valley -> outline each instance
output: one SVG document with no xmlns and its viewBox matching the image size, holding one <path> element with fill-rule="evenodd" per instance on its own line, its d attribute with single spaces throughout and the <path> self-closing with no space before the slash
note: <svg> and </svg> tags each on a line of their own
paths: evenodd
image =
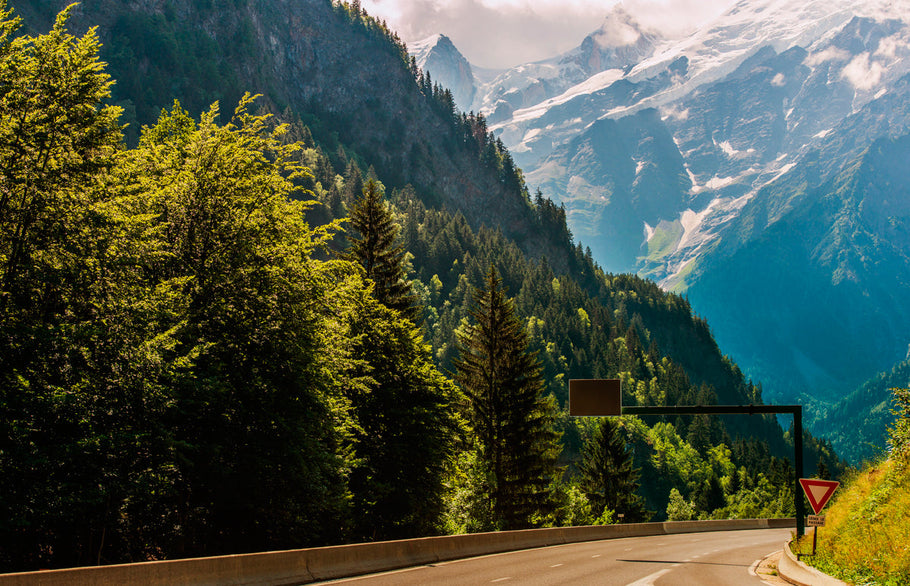
<svg viewBox="0 0 910 586">
<path fill-rule="evenodd" d="M 609 272 L 631 272 L 657 281 L 665 289 L 686 295 L 696 312 L 707 319 L 721 347 L 775 401 L 803 400 L 831 406 L 870 378 L 908 356 L 910 315 L 910 223 L 908 153 L 903 138 L 908 132 L 907 92 L 910 69 L 910 32 L 904 3 L 805 2 L 798 6 L 763 0 L 734 2 L 722 15 L 683 38 L 668 38 L 641 25 L 619 5 L 573 52 L 473 80 L 473 100 L 459 106 L 483 112 L 522 168 L 529 184 L 565 206 L 571 233 L 592 250 L 593 258 Z M 425 46 L 421 58 L 432 66 Z"/>
</svg>

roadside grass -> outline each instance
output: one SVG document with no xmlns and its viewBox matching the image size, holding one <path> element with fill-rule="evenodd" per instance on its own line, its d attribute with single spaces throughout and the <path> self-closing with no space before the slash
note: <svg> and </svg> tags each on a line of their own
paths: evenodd
<svg viewBox="0 0 910 586">
<path fill-rule="evenodd" d="M 846 481 L 827 510 L 825 526 L 818 531 L 817 556 L 802 558 L 805 562 L 825 573 L 857 585 L 897 586 L 910 584 L 910 465 L 900 466 L 890 459 L 868 467 Z M 795 552 L 812 552 L 812 533 L 808 530 L 803 539 L 792 547 Z"/>
</svg>

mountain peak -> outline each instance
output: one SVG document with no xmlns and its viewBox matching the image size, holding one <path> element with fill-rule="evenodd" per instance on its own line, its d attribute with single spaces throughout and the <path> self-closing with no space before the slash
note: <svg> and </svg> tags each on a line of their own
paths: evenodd
<svg viewBox="0 0 910 586">
<path fill-rule="evenodd" d="M 621 4 L 616 4 L 604 20 L 599 29 L 587 36 L 602 49 L 623 47 L 635 44 L 643 36 L 642 28 L 633 16 L 629 14 Z"/>
<path fill-rule="evenodd" d="M 456 104 L 462 110 L 468 110 L 473 100 L 475 92 L 475 81 L 471 65 L 456 47 L 449 37 L 443 34 L 435 34 L 413 44 L 409 47 L 409 53 L 414 57 L 418 67 L 429 73 L 432 79 L 451 90 Z"/>
<path fill-rule="evenodd" d="M 654 33 L 645 30 L 636 19 L 620 5 L 616 5 L 608 14 L 599 28 L 587 36 L 579 47 L 560 58 L 560 64 L 576 64 L 587 77 L 611 69 L 622 69 L 633 66 L 652 55 L 655 50 L 655 44 L 660 37 Z"/>
</svg>

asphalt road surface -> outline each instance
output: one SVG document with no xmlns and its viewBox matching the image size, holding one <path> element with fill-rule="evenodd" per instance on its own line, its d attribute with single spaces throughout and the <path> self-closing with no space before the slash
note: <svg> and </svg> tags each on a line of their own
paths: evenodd
<svg viewBox="0 0 910 586">
<path fill-rule="evenodd" d="M 444 562 L 401 570 L 333 581 L 332 584 L 348 584 L 352 586 L 463 585 L 495 584 L 500 585 L 569 585 L 678 586 L 760 585 L 764 582 L 750 570 L 766 555 L 781 549 L 791 533 L 791 529 L 771 529 L 683 534 L 606 540 L 533 549 Z"/>
</svg>

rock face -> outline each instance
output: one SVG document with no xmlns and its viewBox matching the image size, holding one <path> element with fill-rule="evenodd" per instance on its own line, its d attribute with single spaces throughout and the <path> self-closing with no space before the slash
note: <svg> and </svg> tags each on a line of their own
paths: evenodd
<svg viewBox="0 0 910 586">
<path fill-rule="evenodd" d="M 684 39 L 665 39 L 644 30 L 621 11 L 616 11 L 574 51 L 555 58 L 514 68 L 479 86 L 472 107 L 484 113 L 525 172 L 528 183 L 565 204 L 571 229 L 607 270 L 650 276 L 666 288 L 686 293 L 696 310 L 708 319 L 722 348 L 766 387 L 766 396 L 792 398 L 801 394 L 832 398 L 903 359 L 910 337 L 910 232 L 908 154 L 904 137 L 910 132 L 910 7 L 906 2 L 815 0 L 795 4 L 770 0 L 741 0 L 714 21 Z"/>
<path fill-rule="evenodd" d="M 431 74 L 432 79 L 444 87 L 451 90 L 456 104 L 463 111 L 469 111 L 476 92 L 475 80 L 471 65 L 457 49 L 449 38 L 440 34 L 431 37 L 409 47 L 410 54 L 414 56 L 417 64 L 420 69 Z"/>
</svg>

